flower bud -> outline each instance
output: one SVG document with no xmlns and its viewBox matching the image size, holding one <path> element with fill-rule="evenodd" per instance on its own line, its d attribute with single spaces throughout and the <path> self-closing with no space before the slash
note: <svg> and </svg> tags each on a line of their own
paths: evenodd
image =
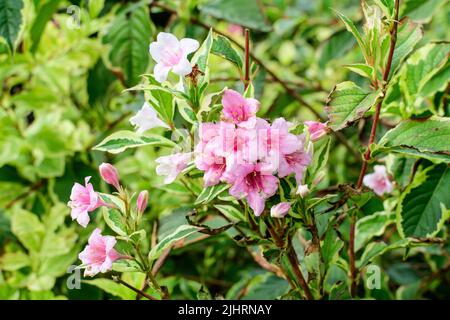
<svg viewBox="0 0 450 320">
<path fill-rule="evenodd" d="M 99 167 L 100 174 L 103 180 L 109 184 L 112 185 L 118 190 L 120 189 L 119 178 L 118 172 L 116 168 L 110 164 L 108 163 L 102 163 Z"/>
<path fill-rule="evenodd" d="M 299 185 L 298 189 L 297 190 L 296 194 L 298 194 L 303 198 L 309 194 L 309 189 L 307 184 L 303 184 L 305 185 Z"/>
<path fill-rule="evenodd" d="M 276 205 L 271 208 L 271 217 L 278 218 L 282 218 L 289 212 L 291 205 L 289 202 L 282 202 Z"/>
<path fill-rule="evenodd" d="M 327 134 L 327 128 L 326 123 L 317 122 L 315 121 L 305 121 L 304 123 L 308 128 L 308 130 L 310 134 L 310 138 L 312 141 L 316 141 L 323 137 L 323 136 Z"/>
<path fill-rule="evenodd" d="M 148 200 L 148 195 L 149 197 L 148 191 L 144 190 L 139 193 L 137 200 L 137 210 L 139 214 L 142 214 L 145 210 L 147 206 Z"/>
</svg>

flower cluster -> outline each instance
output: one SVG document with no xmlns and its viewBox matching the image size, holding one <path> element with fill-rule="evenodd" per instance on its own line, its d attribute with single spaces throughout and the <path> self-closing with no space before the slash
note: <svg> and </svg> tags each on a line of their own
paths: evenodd
<svg viewBox="0 0 450 320">
<path fill-rule="evenodd" d="M 113 262 L 119 259 L 126 259 L 130 257 L 121 254 L 114 249 L 117 241 L 114 236 L 103 236 L 100 229 L 96 228 L 89 237 L 88 244 L 83 251 L 79 254 L 79 258 L 82 262 L 82 267 L 86 268 L 84 275 L 93 276 L 100 272 L 104 273 L 112 269 Z M 100 207 L 114 208 L 114 205 L 106 203 L 102 198 L 100 194 L 94 190 L 93 186 L 89 181 L 91 177 L 85 177 L 85 187 L 76 182 L 73 187 L 68 205 L 71 209 L 71 215 L 72 219 L 77 221 L 84 229 L 88 224 L 90 220 L 89 214 Z M 115 167 L 107 163 L 102 163 L 99 167 L 100 174 L 103 180 L 114 187 L 120 196 L 127 197 L 126 193 L 120 184 L 118 171 Z M 136 212 L 140 217 L 147 206 L 148 198 L 148 192 L 144 190 L 140 192 L 136 200 Z"/>
<path fill-rule="evenodd" d="M 211 186 L 223 182 L 231 184 L 229 193 L 237 199 L 245 198 L 257 217 L 264 211 L 266 199 L 274 195 L 278 189 L 279 179 L 294 174 L 298 184 L 301 184 L 302 179 L 305 169 L 311 161 L 311 148 L 307 148 L 306 138 L 304 134 L 296 135 L 289 132 L 290 124 L 283 118 L 278 118 L 271 123 L 256 116 L 260 104 L 257 100 L 243 97 L 239 92 L 228 89 L 223 94 L 222 103 L 223 107 L 221 121 L 217 123 L 202 123 L 200 127 L 200 138 L 195 150 L 195 164 L 198 169 L 204 171 L 204 186 Z"/>
</svg>

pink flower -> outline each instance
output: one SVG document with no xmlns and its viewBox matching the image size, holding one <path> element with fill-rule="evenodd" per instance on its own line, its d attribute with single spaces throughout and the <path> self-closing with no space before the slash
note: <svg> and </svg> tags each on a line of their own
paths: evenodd
<svg viewBox="0 0 450 320">
<path fill-rule="evenodd" d="M 116 239 L 112 236 L 101 236 L 101 230 L 97 228 L 93 232 L 89 238 L 88 244 L 83 251 L 79 254 L 79 258 L 86 267 L 84 274 L 88 276 L 93 276 L 99 273 L 99 272 L 104 273 L 112 269 L 112 263 L 122 257 L 114 248 L 116 243 Z"/>
<path fill-rule="evenodd" d="M 373 190 L 378 196 L 382 196 L 385 193 L 389 193 L 393 191 L 393 186 L 388 177 L 386 171 L 386 167 L 382 165 L 374 165 L 374 173 L 365 175 L 363 179 L 363 184 Z"/>
<path fill-rule="evenodd" d="M 79 183 L 75 183 L 72 189 L 68 206 L 72 209 L 71 214 L 72 220 L 76 220 L 81 226 L 86 227 L 90 220 L 88 213 L 93 211 L 99 207 L 106 205 L 101 199 L 97 192 L 95 192 L 91 183 L 88 183 L 91 177 L 90 176 L 85 178 L 85 186 L 80 185 Z"/>
<path fill-rule="evenodd" d="M 232 196 L 239 199 L 245 197 L 256 216 L 260 216 L 264 209 L 266 199 L 275 194 L 278 187 L 278 178 L 272 175 L 270 166 L 260 163 L 256 164 L 248 164 L 238 165 L 226 175 L 227 182 L 233 184 L 229 191 Z"/>
<path fill-rule="evenodd" d="M 171 69 L 175 73 L 181 76 L 184 76 L 188 74 L 192 71 L 192 67 L 187 58 L 188 54 L 194 52 L 199 48 L 199 44 L 197 40 L 186 38 L 179 40 L 173 35 L 169 33 L 160 32 L 157 37 L 157 41 L 150 44 L 150 53 L 152 57 L 157 63 L 154 69 L 154 73 L 155 79 L 159 82 L 164 82 L 167 78 L 168 73 Z"/>
<path fill-rule="evenodd" d="M 305 136 L 301 135 L 296 137 L 297 141 L 296 145 L 299 146 L 298 150 L 292 153 L 288 154 L 281 154 L 280 159 L 278 170 L 278 175 L 280 178 L 285 177 L 293 173 L 294 172 L 297 183 L 300 184 L 306 167 L 310 164 L 311 160 L 311 154 L 305 151 L 304 144 L 304 137 Z"/>
<path fill-rule="evenodd" d="M 239 93 L 231 89 L 227 89 L 224 93 L 222 100 L 224 118 L 231 121 L 240 127 L 247 128 L 253 128 L 256 123 L 256 113 L 259 108 L 259 102 L 252 98 L 245 98 Z"/>
<path fill-rule="evenodd" d="M 291 204 L 288 202 L 280 202 L 280 203 L 276 205 L 271 208 L 271 217 L 278 218 L 283 218 L 289 211 L 291 207 Z"/>
<path fill-rule="evenodd" d="M 149 194 L 148 195 L 148 191 L 144 190 L 139 193 L 137 200 L 137 210 L 139 214 L 142 214 L 145 210 L 147 206 Z"/>
<path fill-rule="evenodd" d="M 100 174 L 103 180 L 109 184 L 112 185 L 118 190 L 120 189 L 119 177 L 117 169 L 115 167 L 108 163 L 102 163 L 99 167 Z"/>
<path fill-rule="evenodd" d="M 156 127 L 161 127 L 169 129 L 170 127 L 164 122 L 160 119 L 156 111 L 151 107 L 149 103 L 145 102 L 140 110 L 134 116 L 130 118 L 130 124 L 136 127 L 136 131 L 139 135 L 146 131 Z"/>
<path fill-rule="evenodd" d="M 157 166 L 156 171 L 157 175 L 167 176 L 164 180 L 164 184 L 169 184 L 173 182 L 181 171 L 185 169 L 191 158 L 193 154 L 189 153 L 177 153 L 172 155 L 159 157 L 156 161 L 159 165 Z"/>
<path fill-rule="evenodd" d="M 316 141 L 320 139 L 322 137 L 327 134 L 327 128 L 326 123 L 324 123 L 313 121 L 305 121 L 304 123 L 308 128 L 310 134 L 310 138 L 312 141 Z"/>
</svg>

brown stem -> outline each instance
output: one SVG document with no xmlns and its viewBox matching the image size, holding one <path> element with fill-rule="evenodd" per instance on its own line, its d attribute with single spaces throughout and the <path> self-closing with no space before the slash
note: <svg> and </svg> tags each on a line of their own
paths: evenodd
<svg viewBox="0 0 450 320">
<path fill-rule="evenodd" d="M 299 268 L 299 263 L 294 249 L 293 249 L 291 241 L 289 241 L 287 250 L 287 254 L 288 260 L 292 268 L 297 281 L 300 286 L 304 292 L 308 300 L 312 300 L 314 299 L 308 286 Z M 273 229 L 268 221 L 264 220 L 269 232 L 275 243 L 280 250 L 283 250 L 285 246 L 284 241 L 277 234 Z M 288 273 L 289 272 L 285 271 L 286 274 L 286 278 L 288 278 Z"/>
<path fill-rule="evenodd" d="M 293 270 L 297 281 L 300 285 L 304 292 L 308 300 L 312 300 L 314 299 L 308 286 L 299 268 L 299 264 L 296 253 L 295 252 L 291 244 L 290 244 L 287 252 L 287 256 L 291 266 Z"/>
<path fill-rule="evenodd" d="M 143 296 L 150 300 L 160 300 L 132 286 L 126 282 L 122 280 L 117 276 L 113 276 L 112 279 L 116 282 L 121 284 L 138 294 Z"/>
<path fill-rule="evenodd" d="M 245 89 L 247 89 L 250 82 L 249 58 L 250 50 L 250 45 L 249 34 L 250 32 L 248 28 L 246 28 L 245 31 L 245 72 L 244 85 Z"/>
<path fill-rule="evenodd" d="M 368 162 L 371 158 L 370 146 L 375 140 L 377 125 L 379 121 L 381 107 L 383 102 L 389 79 L 389 76 L 392 64 L 393 56 L 397 39 L 398 20 L 400 0 L 395 0 L 395 15 L 391 32 L 390 47 L 386 67 L 383 74 L 382 91 L 383 94 L 377 103 L 374 116 L 368 144 L 366 152 L 365 152 L 362 166 L 357 184 L 357 189 L 361 190 L 363 179 L 367 171 L 368 166 Z M 355 259 L 354 244 L 356 220 L 356 216 L 352 216 L 350 227 L 349 254 L 351 277 L 351 294 L 354 298 L 356 291 L 357 272 L 355 265 Z"/>
</svg>

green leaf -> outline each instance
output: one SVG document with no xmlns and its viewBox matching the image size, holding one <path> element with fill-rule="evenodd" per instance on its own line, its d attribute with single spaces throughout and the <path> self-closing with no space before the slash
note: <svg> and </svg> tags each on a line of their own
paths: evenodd
<svg viewBox="0 0 450 320">
<path fill-rule="evenodd" d="M 112 267 L 113 271 L 124 273 L 122 272 L 133 272 L 142 271 L 140 266 L 139 265 L 135 260 L 126 259 L 122 259 L 115 262 L 114 262 Z"/>
<path fill-rule="evenodd" d="M 396 249 L 403 248 L 408 248 L 411 243 L 411 239 L 403 239 L 388 245 L 383 242 L 373 242 L 367 245 L 360 259 L 357 263 L 357 268 L 360 269 L 364 267 L 377 257 L 389 251 Z"/>
<path fill-rule="evenodd" d="M 203 189 L 202 191 L 198 196 L 195 202 L 196 205 L 201 203 L 205 204 L 211 201 L 224 191 L 229 188 L 229 186 L 225 184 L 220 184 L 212 186 Z"/>
<path fill-rule="evenodd" d="M 44 227 L 36 215 L 24 210 L 17 210 L 13 215 L 11 221 L 11 228 L 14 235 L 18 238 L 25 248 L 33 252 L 38 252 L 40 250 L 45 232 L 45 228 Z"/>
<path fill-rule="evenodd" d="M 364 116 L 365 112 L 369 110 L 376 102 L 379 95 L 379 91 L 373 92 L 366 91 L 361 88 L 352 82 L 347 81 L 337 85 L 330 94 L 325 111 L 327 112 L 330 123 L 329 126 L 336 131 L 343 129 Z"/>
<path fill-rule="evenodd" d="M 156 135 L 150 134 L 146 134 L 140 135 L 131 131 L 123 130 L 114 133 L 106 138 L 92 149 L 96 150 L 109 152 L 115 154 L 122 152 L 128 148 L 132 148 L 150 145 L 158 146 L 171 147 L 177 146 L 175 143 L 163 137 Z"/>
<path fill-rule="evenodd" d="M 331 143 L 331 137 L 327 137 L 320 141 L 316 142 L 313 158 L 310 164 L 307 169 L 308 174 L 306 182 L 309 186 L 313 182 L 316 177 L 317 173 L 318 173 L 325 168 L 328 162 L 329 154 Z"/>
<path fill-rule="evenodd" d="M 245 218 L 242 212 L 238 209 L 233 206 L 229 205 L 215 205 L 213 206 L 217 209 L 228 218 L 233 221 L 245 221 Z"/>
<path fill-rule="evenodd" d="M 387 152 L 392 152 L 421 157 L 436 159 L 450 163 L 450 149 L 449 145 L 450 133 L 450 119 L 441 117 L 434 116 L 426 120 L 407 120 L 403 121 L 394 128 L 388 131 L 382 138 L 377 145 L 371 147 L 373 156 Z"/>
<path fill-rule="evenodd" d="M 225 20 L 232 23 L 237 24 L 253 29 L 265 32 L 271 31 L 271 27 L 267 22 L 267 20 L 261 8 L 262 4 L 257 0 L 248 0 L 244 1 L 238 0 L 229 0 L 225 1 L 221 0 L 211 0 L 200 6 L 201 12 L 219 19 Z"/>
<path fill-rule="evenodd" d="M 333 10 L 336 14 L 343 22 L 344 23 L 347 30 L 352 33 L 361 49 L 364 55 L 364 57 L 367 51 L 366 45 L 360 33 L 354 24 L 350 19 L 340 12 L 336 10 Z"/>
<path fill-rule="evenodd" d="M 242 59 L 235 49 L 232 46 L 230 42 L 226 37 L 219 35 L 214 39 L 211 50 L 211 54 L 212 53 L 219 56 L 224 58 L 236 65 L 239 69 L 242 69 L 243 65 Z"/>
<path fill-rule="evenodd" d="M 381 236 L 384 232 L 387 226 L 395 222 L 394 215 L 386 212 L 378 212 L 364 217 L 358 220 L 356 224 L 355 241 L 355 252 L 359 250 L 364 247 L 367 242 L 374 237 Z"/>
<path fill-rule="evenodd" d="M 148 258 L 151 261 L 156 260 L 164 251 L 164 250 L 172 245 L 176 242 L 187 237 L 192 234 L 200 230 L 198 227 L 190 225 L 182 225 L 177 228 L 174 232 L 168 235 L 160 241 L 158 243 L 155 247 L 153 247 L 149 253 Z"/>
<path fill-rule="evenodd" d="M 125 78 L 125 82 L 127 86 L 132 86 L 138 83 L 140 79 L 139 76 L 145 73 L 149 62 L 148 48 L 152 37 L 152 27 L 147 6 L 142 5 L 138 6 L 131 6 L 116 17 L 112 22 L 107 34 L 103 40 L 111 45 L 109 56 L 112 65 L 122 70 Z"/>
<path fill-rule="evenodd" d="M 338 256 L 339 251 L 341 250 L 344 244 L 342 240 L 339 239 L 334 229 L 330 228 L 326 234 L 325 238 L 321 247 L 322 254 L 325 265 L 325 270 L 327 270 L 330 264 L 334 263 Z"/>
<path fill-rule="evenodd" d="M 289 287 L 288 282 L 284 279 L 278 277 L 273 274 L 269 273 L 261 274 L 254 276 L 248 285 L 242 300 L 272 300 L 276 299 L 284 294 L 288 291 Z"/>
<path fill-rule="evenodd" d="M 199 121 L 195 113 L 189 104 L 185 99 L 179 99 L 175 98 L 178 109 L 179 112 L 184 119 L 188 122 L 192 124 L 196 124 Z"/>
<path fill-rule="evenodd" d="M 448 194 L 450 183 L 450 170 L 447 164 L 443 164 L 432 167 L 426 170 L 415 179 L 414 183 L 407 188 L 401 198 L 400 204 L 397 208 L 397 223 L 400 234 L 404 237 L 427 237 L 436 234 L 439 230 L 446 218 L 445 209 L 450 209 L 450 198 Z"/>
<path fill-rule="evenodd" d="M 28 256 L 29 255 L 27 255 L 21 251 L 16 251 L 18 252 L 8 252 L 4 254 L 0 257 L 0 270 L 10 271 L 14 271 L 30 265 L 30 260 Z"/>
<path fill-rule="evenodd" d="M 402 16 L 406 15 L 414 21 L 418 21 L 422 23 L 428 23 L 431 19 L 433 15 L 437 10 L 442 5 L 446 4 L 446 1 L 436 0 L 405 0 L 405 6 L 401 14 Z"/>
<path fill-rule="evenodd" d="M 359 63 L 361 64 L 355 64 L 347 65 L 343 66 L 345 67 L 351 71 L 356 73 L 371 80 L 374 76 L 374 71 L 373 67 L 365 64 Z"/>
<path fill-rule="evenodd" d="M 123 214 L 121 214 L 125 212 L 125 205 L 123 201 L 117 197 L 112 195 L 102 193 L 100 195 L 104 202 L 111 205 L 114 205 L 118 210 L 111 208 L 106 207 L 102 207 L 102 214 L 105 221 L 108 226 L 116 233 L 121 236 L 127 236 L 127 229 L 125 223 Z"/>
<path fill-rule="evenodd" d="M 107 225 L 116 233 L 121 236 L 125 236 L 127 235 L 126 228 L 124 221 L 124 217 L 122 216 L 120 212 L 114 209 L 102 208 L 103 216 L 104 219 Z"/>
<path fill-rule="evenodd" d="M 30 30 L 30 33 L 32 44 L 30 51 L 34 53 L 37 49 L 43 32 L 44 31 L 48 21 L 52 18 L 53 14 L 57 11 L 60 0 L 56 0 L 52 1 L 48 1 L 43 5 L 39 9 L 39 11 L 34 21 Z"/>
<path fill-rule="evenodd" d="M 446 43 L 442 43 L 438 44 L 429 44 L 416 51 L 407 61 L 407 63 L 401 71 L 400 80 L 400 85 L 403 90 L 403 94 L 407 105 L 412 105 L 411 108 L 414 107 L 416 98 L 428 81 L 447 63 L 450 50 L 450 44 Z"/>
<path fill-rule="evenodd" d="M 104 278 L 98 278 L 91 280 L 83 280 L 83 284 L 84 283 L 95 286 L 103 290 L 108 293 L 124 300 L 134 300 L 136 296 L 136 293 L 130 289 L 112 280 Z"/>
<path fill-rule="evenodd" d="M 22 14 L 21 12 L 24 4 L 22 0 L 0 0 L 0 37 L 5 39 L 9 47 L 11 52 L 13 52 L 17 38 L 21 27 L 22 21 Z"/>
<path fill-rule="evenodd" d="M 160 84 L 155 80 L 153 75 L 148 75 L 147 79 L 152 87 L 144 91 L 145 93 L 146 100 L 158 113 L 161 116 L 162 120 L 169 124 L 173 123 L 174 112 L 175 106 L 173 99 L 174 95 L 169 91 L 162 87 L 160 87 Z"/>
<path fill-rule="evenodd" d="M 390 76 L 392 76 L 398 68 L 403 59 L 407 57 L 421 39 L 423 35 L 423 31 L 421 25 L 414 23 L 408 19 L 406 19 L 399 24 L 398 29 L 397 40 L 393 56 L 390 73 Z"/>
<path fill-rule="evenodd" d="M 206 74 L 209 58 L 209 54 L 210 54 L 213 42 L 213 37 L 212 28 L 208 33 L 207 37 L 204 41 L 200 47 L 195 53 L 193 57 L 192 56 L 191 64 L 197 64 L 199 69 Z"/>
</svg>

